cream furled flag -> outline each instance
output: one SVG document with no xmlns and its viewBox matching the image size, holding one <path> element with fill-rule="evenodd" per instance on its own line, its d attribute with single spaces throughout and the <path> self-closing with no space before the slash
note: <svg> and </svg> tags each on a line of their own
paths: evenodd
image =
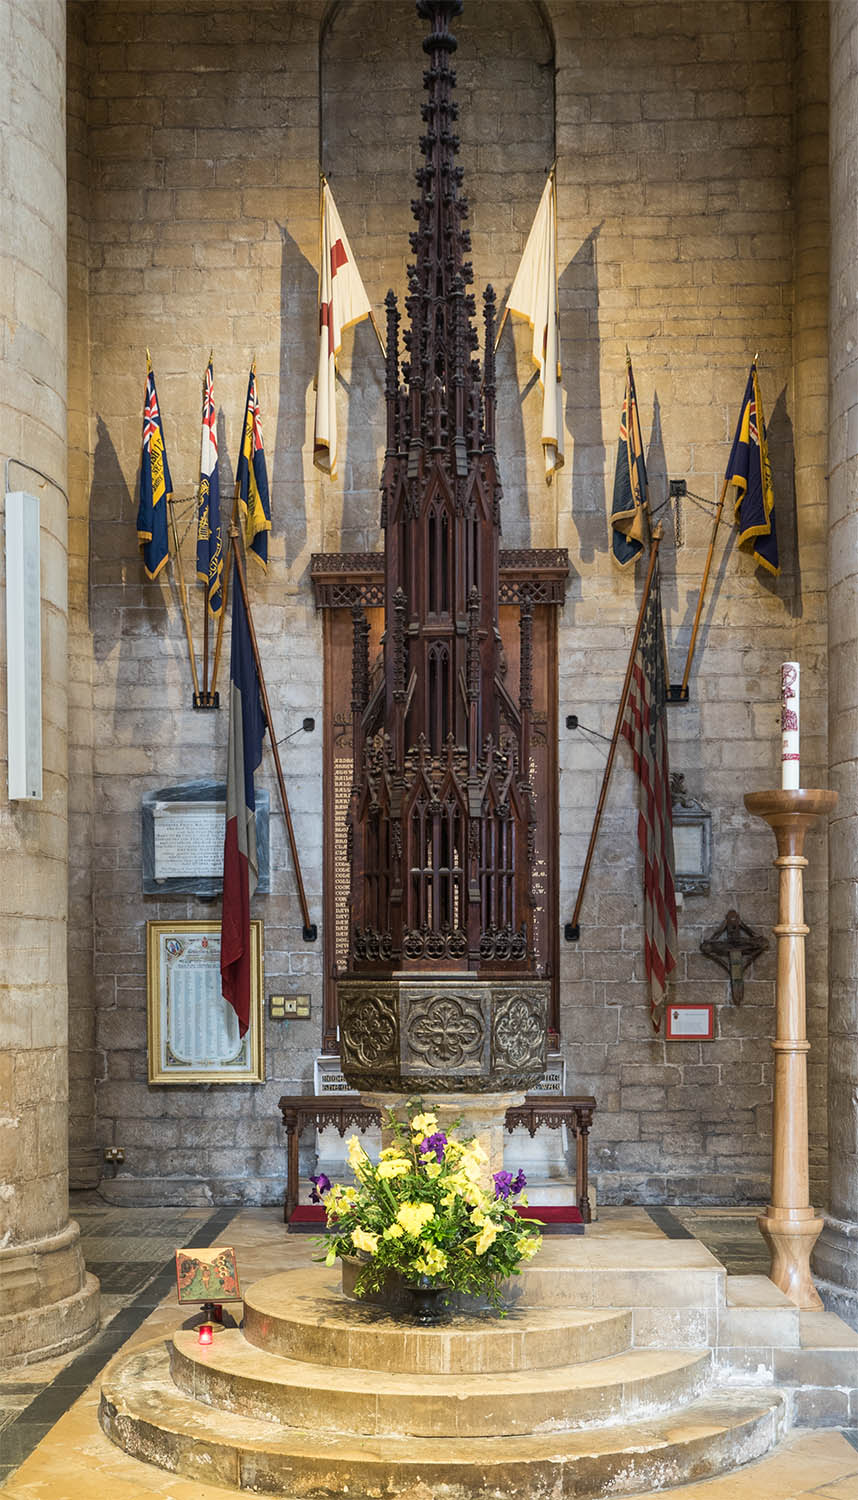
<svg viewBox="0 0 858 1500">
<path fill-rule="evenodd" d="M 544 449 L 546 477 L 549 484 L 553 475 L 564 463 L 564 439 L 561 378 L 562 374 L 558 316 L 555 177 L 552 169 L 547 179 L 540 203 L 507 302 L 507 311 L 525 317 L 533 329 L 532 358 L 540 373 L 539 377 L 543 392 L 542 443 Z"/>
<path fill-rule="evenodd" d="M 321 209 L 321 258 L 319 278 L 319 343 L 314 440 L 314 463 L 333 477 L 337 468 L 336 362 L 341 347 L 343 330 L 369 316 L 371 308 L 346 235 L 327 183 L 323 177 Z"/>
</svg>

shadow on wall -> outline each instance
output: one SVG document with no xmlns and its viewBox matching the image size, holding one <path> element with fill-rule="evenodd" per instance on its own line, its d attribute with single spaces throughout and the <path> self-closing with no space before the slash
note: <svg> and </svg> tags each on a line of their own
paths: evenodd
<svg viewBox="0 0 858 1500">
<path fill-rule="evenodd" d="M 314 398 L 313 386 L 318 342 L 318 274 L 284 226 L 279 225 L 282 247 L 280 305 L 279 398 L 269 475 L 273 525 L 283 530 L 286 568 L 290 570 L 307 545 L 308 527 L 302 455 L 308 419 L 307 406 Z"/>
<path fill-rule="evenodd" d="M 650 509 L 654 525 L 662 525 L 664 535 L 659 552 L 662 602 L 664 613 L 669 616 L 678 610 L 678 594 L 676 574 L 676 531 L 674 511 L 669 502 L 669 476 L 667 460 L 664 448 L 659 396 L 656 389 L 653 395 L 652 416 L 649 439 L 645 449 Z"/>
<path fill-rule="evenodd" d="M 524 415 L 525 403 L 532 400 L 531 391 L 536 393 L 537 413 L 531 427 L 537 439 L 541 431 L 542 409 L 542 393 L 530 354 L 532 334 L 528 325 L 517 319 L 510 318 L 497 350 L 496 376 L 498 465 L 503 497 L 501 509 L 502 545 L 509 548 L 526 548 L 531 546 L 531 512 L 536 510 L 539 500 L 535 497 L 532 506 L 529 491 Z M 542 487 L 549 495 L 539 497 L 543 505 L 556 503 L 556 486 L 549 488 L 541 477 Z M 508 286 L 498 307 L 504 307 L 509 291 Z"/>
<path fill-rule="evenodd" d="M 338 374 L 338 387 L 342 390 L 340 416 L 345 405 L 347 413 L 347 430 L 340 448 L 339 468 L 342 479 L 342 513 L 339 528 L 341 549 L 345 551 L 372 551 L 381 549 L 379 483 L 386 428 L 386 413 L 384 393 L 384 359 L 375 333 L 369 321 L 365 319 L 345 336 L 352 338 L 351 370 L 361 374 L 348 385 Z"/>
<path fill-rule="evenodd" d="M 601 227 L 600 223 L 588 235 L 559 277 L 560 327 L 566 398 L 566 424 L 573 443 L 571 500 L 573 520 L 578 533 L 581 563 L 592 563 L 597 552 L 607 552 L 609 546 L 604 475 L 606 455 L 602 424 L 599 351 L 599 306 L 596 246 Z M 574 311 L 577 337 L 570 337 L 566 328 Z"/>
<path fill-rule="evenodd" d="M 771 466 L 781 575 L 777 579 L 763 569 L 758 570 L 759 581 L 768 592 L 781 597 L 785 607 L 793 619 L 800 619 L 803 613 L 801 562 L 798 545 L 797 505 L 793 427 L 787 411 L 786 392 L 784 388 L 777 398 L 767 426 L 768 447 Z"/>
</svg>

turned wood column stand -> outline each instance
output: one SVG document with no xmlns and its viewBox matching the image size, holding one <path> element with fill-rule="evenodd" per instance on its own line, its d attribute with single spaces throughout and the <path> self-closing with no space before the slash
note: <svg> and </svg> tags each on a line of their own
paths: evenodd
<svg viewBox="0 0 858 1500">
<path fill-rule="evenodd" d="M 823 1305 L 811 1278 L 809 1259 L 824 1221 L 815 1216 L 809 1199 L 807 1077 L 806 1057 L 810 1045 L 806 1036 L 805 938 L 809 930 L 803 919 L 803 873 L 807 863 L 803 850 L 806 833 L 816 820 L 834 810 L 837 792 L 818 789 L 762 791 L 744 796 L 748 811 L 770 823 L 777 841 L 778 855 L 774 863 L 779 872 L 778 924 L 772 929 L 777 938 L 776 1033 L 772 1044 L 775 1054 L 773 1109 L 771 1202 L 757 1222 L 772 1255 L 770 1279 L 800 1307 L 817 1308 Z"/>
</svg>

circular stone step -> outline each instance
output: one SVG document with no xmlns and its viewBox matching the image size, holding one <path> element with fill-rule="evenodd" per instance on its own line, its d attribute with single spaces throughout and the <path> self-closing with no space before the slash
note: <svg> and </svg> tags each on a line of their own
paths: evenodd
<svg viewBox="0 0 858 1500">
<path fill-rule="evenodd" d="M 533 1370 L 471 1374 L 407 1374 L 338 1367 L 282 1358 L 249 1345 L 238 1330 L 219 1333 L 211 1346 L 200 1346 L 195 1332 L 180 1330 L 174 1336 L 171 1354 L 172 1378 L 181 1391 L 212 1407 L 297 1428 L 316 1425 L 332 1433 L 432 1437 L 482 1437 L 556 1431 L 633 1418 L 644 1406 L 652 1411 L 692 1400 L 701 1390 L 710 1370 L 710 1351 L 672 1351 L 641 1349 L 584 1364 Z"/>
<path fill-rule="evenodd" d="M 320 1266 L 279 1273 L 256 1282 L 245 1295 L 244 1336 L 248 1342 L 269 1353 L 328 1365 L 386 1371 L 473 1374 L 505 1370 L 524 1371 L 605 1358 L 629 1347 L 632 1315 L 624 1309 L 514 1307 L 503 1317 L 493 1313 L 475 1316 L 456 1314 L 439 1327 L 421 1328 L 374 1306 L 343 1297 L 338 1274 Z"/>
<path fill-rule="evenodd" d="M 265 1494 L 324 1500 L 341 1493 L 355 1500 L 382 1494 L 390 1500 L 424 1486 L 427 1493 L 451 1500 L 500 1500 L 504 1497 L 527 1495 L 530 1500 L 575 1500 L 661 1489 L 721 1473 L 761 1456 L 776 1442 L 783 1429 L 784 1403 L 780 1392 L 770 1389 L 716 1390 L 678 1412 L 602 1428 L 519 1437 L 438 1439 L 410 1437 L 349 1438 L 325 1432 L 314 1423 L 305 1430 L 284 1430 L 271 1423 L 208 1408 L 179 1392 L 172 1383 L 163 1339 L 115 1358 L 104 1374 L 99 1416 L 104 1432 L 129 1454 L 196 1481 Z"/>
</svg>

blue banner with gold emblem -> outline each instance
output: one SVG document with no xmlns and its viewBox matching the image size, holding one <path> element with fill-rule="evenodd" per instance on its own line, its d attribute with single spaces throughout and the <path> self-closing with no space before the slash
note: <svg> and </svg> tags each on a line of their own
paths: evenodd
<svg viewBox="0 0 858 1500">
<path fill-rule="evenodd" d="M 267 568 L 268 556 L 268 534 L 271 528 L 271 510 L 260 413 L 254 364 L 250 373 L 242 434 L 242 439 L 236 474 L 241 512 L 244 524 L 245 545 L 248 556 L 252 556 L 263 568 Z"/>
<path fill-rule="evenodd" d="M 735 517 L 740 543 L 753 542 L 752 550 L 756 563 L 777 576 L 780 571 L 771 469 L 768 456 L 766 431 L 755 360 L 751 366 L 724 481 L 736 487 Z"/>
<path fill-rule="evenodd" d="M 615 561 L 624 568 L 635 563 L 642 551 L 646 532 L 645 514 L 648 503 L 648 483 L 632 365 L 627 354 L 626 384 L 620 426 L 611 513 L 612 549 Z"/>
<path fill-rule="evenodd" d="M 166 455 L 161 419 L 156 391 L 154 375 L 147 351 L 147 377 L 145 390 L 137 530 L 138 540 L 143 549 L 144 566 L 149 579 L 155 579 L 168 560 L 168 534 L 167 503 L 172 494 L 172 482 Z"/>
<path fill-rule="evenodd" d="M 211 356 L 204 376 L 200 478 L 198 498 L 197 555 L 197 576 L 206 587 L 209 612 L 215 618 L 221 613 L 223 606 L 223 540 L 220 516 L 220 505 L 215 403 L 213 397 L 213 364 Z"/>
</svg>

